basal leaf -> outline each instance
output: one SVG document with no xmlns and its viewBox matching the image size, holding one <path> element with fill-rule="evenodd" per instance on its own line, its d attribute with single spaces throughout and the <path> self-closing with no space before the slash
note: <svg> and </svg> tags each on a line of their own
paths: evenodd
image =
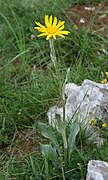
<svg viewBox="0 0 108 180">
<path fill-rule="evenodd" d="M 54 159 L 54 160 L 58 158 L 57 151 L 56 153 L 56 148 L 54 148 L 50 145 L 46 144 L 41 144 L 41 151 L 43 156 L 49 159 Z"/>
<path fill-rule="evenodd" d="M 69 158 L 71 154 L 74 149 L 74 146 L 77 134 L 79 133 L 80 129 L 78 121 L 74 121 L 71 125 L 70 128 L 70 132 L 68 140 L 68 146 Z"/>
<path fill-rule="evenodd" d="M 56 136 L 55 132 L 54 132 L 52 127 L 44 123 L 39 123 L 38 126 L 41 132 L 44 137 L 50 139 L 50 141 L 51 141 L 56 145 L 54 146 L 58 146 L 57 136 Z"/>
</svg>

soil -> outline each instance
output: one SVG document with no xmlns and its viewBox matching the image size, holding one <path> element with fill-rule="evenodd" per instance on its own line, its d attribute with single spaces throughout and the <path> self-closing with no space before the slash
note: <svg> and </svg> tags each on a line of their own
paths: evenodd
<svg viewBox="0 0 108 180">
<path fill-rule="evenodd" d="M 13 154 L 15 156 L 21 157 L 26 154 L 30 154 L 34 151 L 38 150 L 39 148 L 39 142 L 42 142 L 42 139 L 39 134 L 36 130 L 28 130 L 24 129 L 22 133 L 20 132 L 18 132 L 14 138 L 14 146 L 10 148 L 11 145 L 4 144 L 1 151 L 2 154 L 6 153 L 6 154 L 10 153 L 8 154 Z"/>
<path fill-rule="evenodd" d="M 79 28 L 77 29 L 84 27 L 82 28 L 89 26 L 91 30 L 95 31 L 93 32 L 98 32 L 104 35 L 108 36 L 107 34 L 108 20 L 108 3 L 99 3 L 101 4 L 91 5 L 93 6 L 87 5 L 82 5 L 70 8 L 67 13 L 67 15 L 76 29 Z"/>
</svg>

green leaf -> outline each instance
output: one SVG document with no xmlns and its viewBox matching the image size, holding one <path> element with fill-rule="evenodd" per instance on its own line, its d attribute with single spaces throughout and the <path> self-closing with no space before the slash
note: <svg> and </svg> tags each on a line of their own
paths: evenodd
<svg viewBox="0 0 108 180">
<path fill-rule="evenodd" d="M 44 123 L 39 123 L 38 126 L 41 132 L 44 137 L 49 139 L 51 139 L 49 140 L 53 142 L 55 146 L 58 146 L 58 143 L 57 138 L 54 132 L 52 127 Z"/>
<path fill-rule="evenodd" d="M 58 157 L 58 155 L 56 151 L 56 148 L 54 148 L 50 145 L 46 144 L 41 144 L 41 151 L 43 156 L 49 159 L 57 159 Z"/>
<path fill-rule="evenodd" d="M 70 132 L 68 140 L 68 146 L 69 158 L 74 149 L 74 146 L 77 134 L 79 133 L 80 129 L 78 121 L 74 121 L 71 125 L 70 128 Z"/>
<path fill-rule="evenodd" d="M 66 131 L 67 122 L 62 120 L 61 119 L 60 115 L 56 114 L 57 124 L 57 131 L 61 134 L 63 139 L 64 147 L 67 148 L 67 144 Z"/>
</svg>

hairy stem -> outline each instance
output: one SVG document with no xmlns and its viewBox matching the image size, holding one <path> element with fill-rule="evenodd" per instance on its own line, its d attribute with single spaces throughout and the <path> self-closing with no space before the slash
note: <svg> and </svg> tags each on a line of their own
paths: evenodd
<svg viewBox="0 0 108 180">
<path fill-rule="evenodd" d="M 51 62 L 52 60 L 56 73 L 57 71 L 57 63 L 56 60 L 57 62 L 56 57 L 54 46 L 54 39 L 52 38 L 49 39 L 50 48 L 50 52 Z"/>
</svg>

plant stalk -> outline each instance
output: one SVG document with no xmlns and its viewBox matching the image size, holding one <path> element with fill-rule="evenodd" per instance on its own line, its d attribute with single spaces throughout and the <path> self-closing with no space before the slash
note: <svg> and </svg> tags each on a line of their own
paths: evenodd
<svg viewBox="0 0 108 180">
<path fill-rule="evenodd" d="M 52 38 L 49 39 L 50 50 L 50 54 L 51 60 L 53 63 L 56 73 L 57 73 L 57 60 L 54 46 L 54 39 Z"/>
</svg>

